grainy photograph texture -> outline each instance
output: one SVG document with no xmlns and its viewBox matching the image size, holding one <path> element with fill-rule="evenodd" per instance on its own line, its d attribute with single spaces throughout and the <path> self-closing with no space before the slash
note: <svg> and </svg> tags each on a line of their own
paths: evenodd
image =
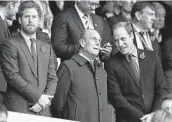
<svg viewBox="0 0 172 122">
<path fill-rule="evenodd" d="M 75 0 L 71 1 L 61 0 L 11 0 L 2 0 L 0 3 L 0 122 L 18 122 L 55 121 L 102 122 L 172 122 L 172 1 L 167 1 L 163 0 L 159 1 L 123 0 L 107 1 L 91 0 Z"/>
</svg>

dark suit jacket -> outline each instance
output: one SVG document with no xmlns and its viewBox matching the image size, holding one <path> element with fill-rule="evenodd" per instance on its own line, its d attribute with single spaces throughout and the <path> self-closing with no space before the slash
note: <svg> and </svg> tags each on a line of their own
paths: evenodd
<svg viewBox="0 0 172 122">
<path fill-rule="evenodd" d="M 60 12 L 60 16 L 57 16 L 54 20 L 52 26 L 52 35 L 51 39 L 53 47 L 57 56 L 63 60 L 69 59 L 71 57 L 76 53 L 78 52 L 79 46 L 79 41 L 81 32 L 85 29 L 79 16 L 75 8 L 71 8 L 66 11 L 61 13 Z M 111 42 L 112 40 L 112 33 L 110 28 L 106 21 L 102 18 L 94 14 L 91 14 L 92 19 L 93 23 L 94 29 L 98 31 L 102 38 L 102 45 L 103 45 L 108 42 Z"/>
<path fill-rule="evenodd" d="M 163 42 L 162 43 L 161 47 L 162 51 L 162 62 L 164 71 L 172 70 L 172 37 L 170 37 L 170 38 Z"/>
<path fill-rule="evenodd" d="M 5 26 L 5 21 L 1 19 L 3 18 L 0 17 L 0 45 L 2 42 L 3 41 L 8 38 L 10 37 L 10 32 L 6 25 Z M 6 82 L 4 76 L 2 72 L 2 69 L 0 65 L 0 91 L 2 92 L 6 92 L 7 83 Z"/>
<path fill-rule="evenodd" d="M 29 110 L 29 104 L 35 105 L 34 104 L 39 101 L 38 100 L 42 94 L 54 95 L 56 87 L 57 81 L 54 64 L 54 57 L 52 47 L 48 44 L 37 39 L 37 44 L 38 66 L 38 75 L 34 66 L 32 57 L 28 47 L 24 39 L 20 33 L 15 36 L 14 36 L 9 39 L 2 42 L 0 49 L 1 65 L 2 63 L 3 72 L 8 85 L 5 97 L 5 103 L 8 109 L 8 110 L 25 113 L 34 114 L 36 114 L 30 111 Z M 51 110 L 48 108 L 39 113 L 41 115 L 49 116 L 51 115 L 49 110 Z"/>
<path fill-rule="evenodd" d="M 149 113 L 159 108 L 160 106 L 160 100 L 163 95 L 167 94 L 167 88 L 165 80 L 164 80 L 162 68 L 160 62 L 157 61 L 160 61 L 155 58 L 154 52 L 150 51 L 144 51 L 138 50 L 139 63 L 140 71 L 140 81 L 136 80 L 136 78 L 125 56 L 119 53 L 117 53 L 114 57 L 110 58 L 106 63 L 105 61 L 105 68 L 107 72 L 108 78 L 108 96 L 111 103 L 114 107 L 116 110 L 116 116 L 117 122 L 139 122 L 139 118 L 140 118 L 144 115 Z"/>
<path fill-rule="evenodd" d="M 93 71 L 91 66 L 89 62 L 84 58 L 76 53 L 71 59 L 64 61 L 61 65 L 57 74 L 59 79 L 54 99 L 52 101 L 52 109 L 56 111 L 57 112 L 53 112 L 55 117 L 59 117 L 65 119 L 74 120 L 84 122 L 109 122 L 110 116 L 107 99 L 107 75 L 105 71 L 101 66 L 100 64 L 95 62 L 95 71 Z"/>
</svg>

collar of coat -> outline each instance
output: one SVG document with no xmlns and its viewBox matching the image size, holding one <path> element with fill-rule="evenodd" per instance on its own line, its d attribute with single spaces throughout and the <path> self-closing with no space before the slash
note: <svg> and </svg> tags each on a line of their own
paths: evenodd
<svg viewBox="0 0 172 122">
<path fill-rule="evenodd" d="M 82 66 L 89 62 L 89 61 L 80 55 L 78 54 L 74 54 L 76 55 L 72 56 L 72 59 L 76 61 L 80 66 Z M 96 62 L 94 64 L 99 67 L 102 67 L 102 65 L 100 61 L 95 59 L 94 61 Z"/>
</svg>

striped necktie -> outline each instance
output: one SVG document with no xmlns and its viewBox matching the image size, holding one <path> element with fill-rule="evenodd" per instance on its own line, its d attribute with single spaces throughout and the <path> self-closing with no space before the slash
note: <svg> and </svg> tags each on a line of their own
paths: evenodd
<svg viewBox="0 0 172 122">
<path fill-rule="evenodd" d="M 37 72 L 37 55 L 35 46 L 36 42 L 37 41 L 33 38 L 30 38 L 31 42 L 31 50 L 33 61 Z"/>
<path fill-rule="evenodd" d="M 83 17 L 84 21 L 85 29 L 88 29 L 89 27 L 89 19 L 87 15 L 84 15 Z"/>
</svg>

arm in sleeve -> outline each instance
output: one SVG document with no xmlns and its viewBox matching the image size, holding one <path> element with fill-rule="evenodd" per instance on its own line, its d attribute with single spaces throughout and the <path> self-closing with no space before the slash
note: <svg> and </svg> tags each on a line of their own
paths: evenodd
<svg viewBox="0 0 172 122">
<path fill-rule="evenodd" d="M 47 83 L 45 91 L 45 95 L 46 94 L 54 96 L 54 95 L 56 88 L 58 79 L 57 78 L 55 69 L 54 54 L 52 47 L 50 47 L 50 53 L 49 62 L 47 76 Z"/>
<path fill-rule="evenodd" d="M 12 41 L 14 40 L 6 40 L 1 44 L 0 51 L 0 56 L 2 68 L 5 78 L 9 86 L 12 88 L 22 96 L 26 99 L 29 101 L 27 102 L 35 103 L 37 102 L 41 95 L 41 93 L 33 86 L 27 82 L 20 76 L 18 57 L 17 52 L 17 48 L 14 46 L 16 45 L 11 43 L 16 43 Z"/>
<path fill-rule="evenodd" d="M 54 97 L 52 101 L 52 107 L 51 105 L 52 114 L 54 117 L 63 118 L 64 108 L 66 104 L 67 99 L 67 95 L 69 91 L 71 83 L 71 76 L 70 72 L 68 68 L 65 64 L 62 63 L 59 68 L 57 75 L 59 80 L 57 86 L 56 91 Z"/>
<path fill-rule="evenodd" d="M 141 118 L 144 114 L 144 113 L 129 103 L 124 96 L 123 96 L 121 91 L 120 88 L 119 84 L 115 76 L 114 71 L 112 67 L 109 62 L 106 62 L 105 64 L 105 68 L 107 72 L 108 78 L 107 77 L 108 93 L 108 99 L 109 99 L 111 104 L 113 105 L 115 109 L 119 110 L 126 114 L 131 115 L 135 118 Z"/>
<path fill-rule="evenodd" d="M 77 52 L 79 51 L 79 47 L 80 47 L 78 43 L 78 45 L 70 44 L 66 41 L 69 39 L 68 24 L 66 19 L 67 19 L 63 13 L 59 14 L 61 15 L 55 17 L 52 25 L 52 30 L 51 41 L 55 52 L 57 56 L 57 57 L 65 59 L 69 59 L 71 57 Z"/>
<path fill-rule="evenodd" d="M 155 85 L 154 87 L 155 91 L 155 95 L 154 102 L 153 111 L 160 109 L 161 100 L 163 96 L 168 94 L 167 84 L 164 78 L 164 76 L 161 63 L 159 59 L 155 59 L 156 68 L 155 69 L 155 78 L 154 85 Z"/>
</svg>

